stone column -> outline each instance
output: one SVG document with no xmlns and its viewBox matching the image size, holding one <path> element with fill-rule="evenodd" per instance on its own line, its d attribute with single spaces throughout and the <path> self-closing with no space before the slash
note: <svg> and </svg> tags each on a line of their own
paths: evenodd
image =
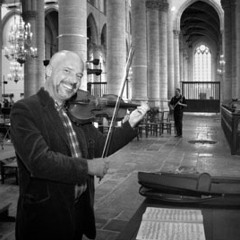
<svg viewBox="0 0 240 240">
<path fill-rule="evenodd" d="M 168 99 L 172 99 L 170 98 L 174 95 L 175 87 L 175 77 L 174 60 L 174 42 L 173 25 L 173 17 L 171 12 L 169 12 L 168 17 Z"/>
<path fill-rule="evenodd" d="M 188 72 L 189 70 L 188 79 L 189 81 L 193 81 L 193 50 L 191 46 L 190 48 L 189 61 Z"/>
<path fill-rule="evenodd" d="M 182 47 L 180 49 L 180 83 L 179 88 L 180 86 L 182 81 L 184 81 L 184 74 L 183 76 L 184 70 L 184 58 L 183 53 L 184 51 Z"/>
<path fill-rule="evenodd" d="M 145 2 L 147 0 L 132 0 L 132 36 L 133 46 L 135 50 L 132 66 L 133 75 L 132 90 L 132 100 L 137 101 L 147 100 L 148 96 L 147 95 L 147 42 L 147 28 L 146 24 L 147 20 Z"/>
<path fill-rule="evenodd" d="M 127 58 L 126 53 L 126 44 L 125 13 L 125 1 L 113 0 L 107 0 L 107 87 L 108 93 L 114 94 L 118 94 L 121 87 L 122 80 Z"/>
<path fill-rule="evenodd" d="M 156 0 L 154 1 L 148 1 L 146 2 L 147 12 L 147 17 L 148 29 L 147 33 L 148 39 L 148 93 L 149 103 L 153 106 L 159 106 L 159 97 L 160 89 L 159 91 L 160 80 L 159 71 L 160 67 L 159 48 L 159 9 L 158 11 L 159 6 L 159 2 Z"/>
<path fill-rule="evenodd" d="M 159 41 L 160 45 L 159 49 L 160 65 L 160 93 L 159 91 L 160 99 L 160 105 L 162 110 L 164 110 L 168 109 L 168 27 L 168 11 L 169 5 L 166 0 L 161 0 L 159 4 Z"/>
<path fill-rule="evenodd" d="M 87 60 L 87 25 L 86 21 L 87 17 L 87 0 L 58 0 L 59 10 L 59 15 L 58 13 L 59 19 L 59 50 L 66 50 L 73 51 L 79 54 L 84 62 L 88 61 Z M 87 74 L 85 70 L 81 88 L 83 89 L 87 89 Z"/>
<path fill-rule="evenodd" d="M 173 31 L 174 35 L 174 78 L 175 82 L 174 84 L 175 88 L 179 88 L 180 86 L 180 58 L 179 41 L 179 36 L 180 32 L 177 30 L 175 30 Z"/>
<path fill-rule="evenodd" d="M 36 93 L 38 89 L 38 77 L 37 64 L 38 60 L 35 58 L 28 57 L 24 65 L 24 97 L 28 97 Z M 32 44 L 35 48 L 37 45 L 37 30 L 36 32 L 37 26 L 36 20 L 37 16 L 37 10 L 38 12 L 37 5 L 37 0 L 27 1 L 22 0 L 22 8 L 23 14 L 22 12 L 23 19 L 25 23 L 30 23 L 31 25 L 31 32 L 33 33 Z"/>
<path fill-rule="evenodd" d="M 3 85 L 3 81 L 2 68 L 2 46 L 3 48 L 2 43 L 3 45 L 2 41 L 2 37 L 0 39 L 0 102 L 2 102 Z M 3 0 L 0 0 L 0 19 L 2 19 L 2 15 L 1 12 L 2 8 L 2 4 Z M 2 36 L 2 24 L 1 23 L 0 30 L 0 36 Z"/>
<path fill-rule="evenodd" d="M 238 98 L 238 90 L 239 86 L 238 83 L 239 79 L 237 79 L 237 72 L 236 57 L 237 59 L 236 51 L 237 47 L 236 36 L 237 35 L 236 28 L 236 0 L 231 0 L 231 17 L 232 21 L 231 25 L 232 29 L 232 66 L 232 98 Z"/>
<path fill-rule="evenodd" d="M 240 1 L 237 1 L 236 6 L 236 35 L 237 33 L 236 38 L 237 39 L 236 46 L 236 61 L 237 61 L 236 63 L 238 67 L 237 68 L 237 81 L 238 85 L 237 90 L 238 88 L 237 96 L 239 100 L 240 98 L 240 66 L 239 68 L 240 64 Z"/>
<path fill-rule="evenodd" d="M 38 83 L 37 88 L 39 89 L 44 85 L 45 79 L 45 69 L 43 64 L 43 60 L 45 60 L 45 19 L 44 4 L 44 0 L 37 0 L 37 21 L 36 26 L 37 30 L 36 32 L 37 36 L 37 41 L 36 46 L 38 50 L 37 66 L 38 78 Z"/>
<path fill-rule="evenodd" d="M 188 56 L 185 50 L 183 53 L 183 81 L 188 81 Z"/>
<path fill-rule="evenodd" d="M 232 25 L 231 10 L 231 5 L 229 1 L 227 0 L 221 0 L 221 3 L 224 10 L 224 40 L 225 38 L 224 45 L 224 49 L 225 63 L 226 61 L 225 68 L 224 81 L 223 96 L 223 100 L 227 100 L 232 99 L 232 30 L 231 23 Z"/>
</svg>

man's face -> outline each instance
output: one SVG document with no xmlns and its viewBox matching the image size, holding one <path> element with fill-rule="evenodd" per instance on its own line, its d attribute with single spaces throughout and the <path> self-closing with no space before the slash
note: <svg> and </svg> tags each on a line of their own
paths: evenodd
<svg viewBox="0 0 240 240">
<path fill-rule="evenodd" d="M 180 96 L 180 94 L 179 90 L 175 90 L 175 96 L 178 96 L 176 97 Z"/>
<path fill-rule="evenodd" d="M 71 56 L 67 56 L 63 59 L 53 66 L 52 67 L 52 72 L 51 76 L 52 86 L 53 93 L 55 100 L 65 101 L 72 97 L 77 91 L 79 88 L 81 84 L 81 80 L 83 75 L 83 67 L 82 63 L 78 57 L 74 55 L 69 55 Z"/>
</svg>

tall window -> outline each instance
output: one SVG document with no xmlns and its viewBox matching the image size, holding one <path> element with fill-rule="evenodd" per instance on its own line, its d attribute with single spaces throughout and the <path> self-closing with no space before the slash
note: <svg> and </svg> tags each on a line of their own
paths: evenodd
<svg viewBox="0 0 240 240">
<path fill-rule="evenodd" d="M 194 81 L 211 81 L 211 53 L 209 48 L 205 45 L 200 45 L 200 46 L 196 48 L 194 55 Z"/>
</svg>

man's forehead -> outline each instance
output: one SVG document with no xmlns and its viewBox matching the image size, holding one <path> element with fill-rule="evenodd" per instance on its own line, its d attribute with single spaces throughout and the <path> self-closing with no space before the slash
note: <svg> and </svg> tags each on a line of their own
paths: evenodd
<svg viewBox="0 0 240 240">
<path fill-rule="evenodd" d="M 83 71 L 83 69 L 81 61 L 79 59 L 77 60 L 73 58 L 70 59 L 68 58 L 64 59 L 63 58 L 60 64 L 60 67 L 63 68 L 67 68 L 71 70 L 75 70 L 81 72 Z"/>
</svg>

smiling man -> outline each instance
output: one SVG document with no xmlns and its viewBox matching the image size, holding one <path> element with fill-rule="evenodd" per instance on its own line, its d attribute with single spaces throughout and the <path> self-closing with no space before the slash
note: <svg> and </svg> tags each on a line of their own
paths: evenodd
<svg viewBox="0 0 240 240">
<path fill-rule="evenodd" d="M 76 126 L 70 119 L 65 108 L 66 101 L 74 95 L 81 86 L 81 79 L 83 75 L 84 65 L 82 60 L 76 53 L 68 51 L 60 51 L 53 56 L 46 70 L 46 80 L 45 87 L 39 90 L 37 94 L 15 103 L 11 112 L 11 136 L 16 152 L 19 169 L 19 184 L 20 190 L 17 213 L 16 226 L 16 240 L 81 240 L 84 233 L 89 239 L 95 239 L 96 233 L 93 207 L 94 195 L 94 176 L 103 177 L 107 172 L 109 165 L 107 159 L 102 159 L 101 156 L 106 138 L 91 124 Z M 143 105 L 130 114 L 128 121 L 114 131 L 109 153 L 112 154 L 124 146 L 136 136 L 135 126 L 144 116 L 148 110 L 148 105 Z"/>
</svg>

